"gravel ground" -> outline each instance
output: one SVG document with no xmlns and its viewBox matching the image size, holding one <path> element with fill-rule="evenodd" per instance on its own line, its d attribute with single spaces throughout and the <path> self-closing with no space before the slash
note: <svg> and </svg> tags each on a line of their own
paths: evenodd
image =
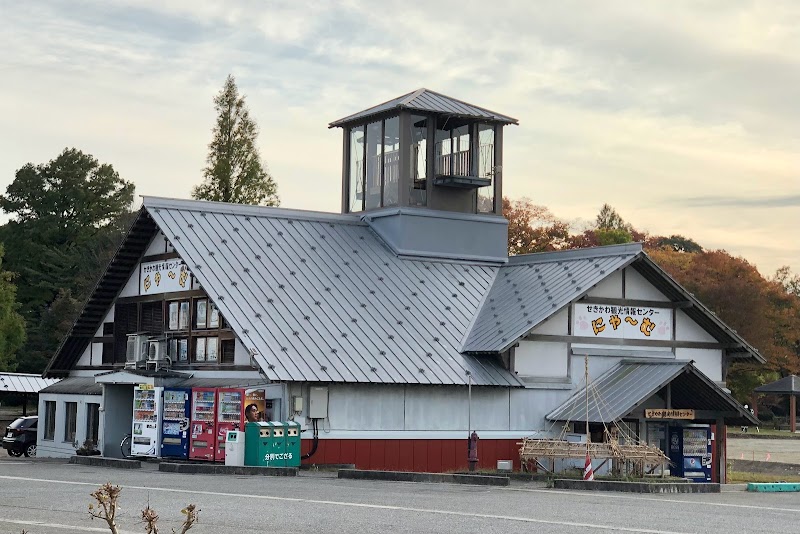
<svg viewBox="0 0 800 534">
<path fill-rule="evenodd" d="M 729 437 L 728 442 L 728 458 L 755 461 L 769 461 L 796 464 L 800 464 L 800 439 L 795 440 L 779 439 L 740 439 Z"/>
</svg>

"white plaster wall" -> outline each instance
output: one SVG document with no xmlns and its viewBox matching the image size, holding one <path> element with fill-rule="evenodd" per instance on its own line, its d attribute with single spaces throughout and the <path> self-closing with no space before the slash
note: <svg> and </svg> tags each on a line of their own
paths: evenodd
<svg viewBox="0 0 800 534">
<path fill-rule="evenodd" d="M 588 296 L 593 297 L 616 298 L 622 298 L 622 271 L 617 271 L 610 274 L 587 293 Z"/>
<path fill-rule="evenodd" d="M 102 344 L 94 343 L 89 343 L 83 352 L 78 360 L 76 365 L 81 366 L 89 366 L 93 363 L 97 364 L 96 359 L 98 358 L 91 358 L 94 350 L 94 354 L 98 354 L 102 355 Z M 98 352 L 96 348 L 92 347 L 97 344 L 100 348 Z"/>
<path fill-rule="evenodd" d="M 514 349 L 514 371 L 521 376 L 564 378 L 568 376 L 568 347 L 566 342 L 520 341 L 519 346 Z"/>
<path fill-rule="evenodd" d="M 553 432 L 557 434 L 561 426 L 545 420 L 546 415 L 564 402 L 574 393 L 575 389 L 552 390 L 548 389 L 514 389 L 510 392 L 509 411 L 509 425 L 511 431 L 520 431 L 524 436 L 539 432 Z"/>
<path fill-rule="evenodd" d="M 697 368 L 712 380 L 716 382 L 722 382 L 722 349 L 717 349 L 676 348 L 676 358 L 679 360 L 694 360 Z"/>
<path fill-rule="evenodd" d="M 566 307 L 554 314 L 542 323 L 536 326 L 531 332 L 533 334 L 556 335 L 568 335 L 569 319 L 568 307 Z"/>
<path fill-rule="evenodd" d="M 40 419 L 38 424 L 37 445 L 37 457 L 68 457 L 74 455 L 76 447 L 81 445 L 87 437 L 87 404 L 102 404 L 102 397 L 98 395 L 53 394 L 43 393 L 39 395 L 39 412 Z M 76 431 L 75 443 L 64 441 L 65 436 L 66 402 L 77 402 Z M 45 401 L 56 401 L 55 431 L 53 440 L 47 440 L 43 439 L 46 426 L 45 415 Z M 103 432 L 103 418 L 101 413 L 99 424 L 99 449 L 102 450 Z"/>
<path fill-rule="evenodd" d="M 144 254 L 145 256 L 149 256 L 154 255 L 163 254 L 169 251 L 165 237 L 163 233 L 159 231 L 149 244 Z"/>
<path fill-rule="evenodd" d="M 117 297 L 124 297 L 139 296 L 139 277 L 140 267 L 138 263 L 133 270 L 131 275 L 121 291 Z"/>
<path fill-rule="evenodd" d="M 646 300 L 669 301 L 667 297 L 657 289 L 632 267 L 625 268 L 625 298 L 630 299 Z"/>
<path fill-rule="evenodd" d="M 689 318 L 683 310 L 678 309 L 676 312 L 676 328 L 675 335 L 677 340 L 684 341 L 717 342 L 715 338 Z"/>
<path fill-rule="evenodd" d="M 115 309 L 113 303 L 111 307 L 106 314 L 102 322 L 95 333 L 95 337 L 103 337 L 103 323 L 114 322 L 114 313 Z"/>
<path fill-rule="evenodd" d="M 249 365 L 251 364 L 249 351 L 247 347 L 237 338 L 235 340 L 235 344 L 234 365 Z"/>
</svg>

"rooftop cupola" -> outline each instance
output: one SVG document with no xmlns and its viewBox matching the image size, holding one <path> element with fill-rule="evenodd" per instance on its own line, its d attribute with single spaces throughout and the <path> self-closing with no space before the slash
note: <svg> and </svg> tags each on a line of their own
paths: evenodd
<svg viewBox="0 0 800 534">
<path fill-rule="evenodd" d="M 502 214 L 502 151 L 503 125 L 517 124 L 517 120 L 426 89 L 420 89 L 331 123 L 328 127 L 342 127 L 344 132 L 344 147 L 342 202 L 342 213 L 362 212 L 390 207 L 416 207 L 468 214 Z"/>
</svg>

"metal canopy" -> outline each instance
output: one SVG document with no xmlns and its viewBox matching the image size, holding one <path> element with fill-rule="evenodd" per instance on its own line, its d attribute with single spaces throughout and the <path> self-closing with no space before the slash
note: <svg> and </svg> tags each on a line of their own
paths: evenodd
<svg viewBox="0 0 800 534">
<path fill-rule="evenodd" d="M 68 394 L 95 395 L 102 395 L 102 388 L 101 384 L 96 383 L 94 377 L 70 377 L 59 381 L 41 390 L 40 393 Z"/>
<path fill-rule="evenodd" d="M 0 373 L 0 393 L 36 393 L 59 381 L 56 379 L 46 379 L 37 374 L 15 373 Z"/>
<path fill-rule="evenodd" d="M 589 404 L 587 412 L 585 386 L 545 417 L 551 421 L 610 422 L 620 420 L 667 385 L 671 383 L 671 408 L 705 410 L 721 412 L 737 412 L 738 418 L 725 418 L 732 423 L 759 425 L 759 421 L 739 404 L 734 398 L 696 368 L 692 361 L 659 361 L 655 362 L 623 361 L 589 384 Z"/>
<path fill-rule="evenodd" d="M 755 388 L 755 392 L 760 393 L 777 394 L 800 395 L 800 377 L 793 375 L 789 375 L 778 380 Z"/>
<path fill-rule="evenodd" d="M 329 128 L 345 126 L 354 123 L 363 123 L 365 119 L 393 110 L 399 110 L 403 109 L 428 113 L 433 113 L 505 124 L 519 124 L 516 119 L 485 109 L 427 89 L 422 88 L 333 122 L 329 123 Z"/>
<path fill-rule="evenodd" d="M 498 357 L 462 355 L 459 346 L 496 272 L 497 267 L 433 260 L 408 260 L 395 256 L 365 223 L 350 215 L 318 214 L 285 209 L 146 197 L 143 204 L 235 332 L 269 380 L 288 381 L 464 385 L 471 375 L 473 384 L 492 386 L 522 386 L 514 374 L 505 369 Z"/>
</svg>

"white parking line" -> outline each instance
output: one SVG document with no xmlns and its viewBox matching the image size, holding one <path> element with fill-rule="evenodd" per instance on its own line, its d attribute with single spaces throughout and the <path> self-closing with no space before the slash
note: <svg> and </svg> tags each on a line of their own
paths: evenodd
<svg viewBox="0 0 800 534">
<path fill-rule="evenodd" d="M 648 501 L 674 503 L 685 505 L 697 505 L 707 507 L 720 507 L 776 511 L 797 513 L 800 514 L 800 508 L 789 508 L 771 507 L 760 505 L 754 505 L 723 503 L 690 499 L 686 500 L 662 497 L 642 497 L 626 494 L 614 494 L 599 492 L 591 492 L 592 498 L 599 498 L 623 500 L 623 499 L 641 501 Z M 573 491 L 550 489 L 508 488 L 497 488 L 503 491 L 532 492 L 530 493 L 554 493 L 574 496 L 577 494 Z"/>
<path fill-rule="evenodd" d="M 38 521 L 16 520 L 0 518 L 0 523 L 4 523 L 36 527 L 56 528 L 60 530 L 69 530 L 85 532 L 109 532 L 109 528 L 102 528 L 50 523 Z M 137 534 L 129 531 L 123 531 L 119 530 L 120 534 Z"/>
<path fill-rule="evenodd" d="M 136 489 L 169 493 L 180 493 L 194 495 L 223 496 L 264 500 L 303 503 L 358 508 L 398 511 L 484 519 L 489 519 L 538 524 L 566 526 L 580 528 L 626 532 L 636 532 L 650 534 L 685 534 L 680 532 L 638 528 L 630 528 L 612 525 L 602 525 L 576 522 L 554 521 L 524 517 L 489 514 L 485 514 L 396 506 L 322 500 L 245 494 L 164 488 L 141 486 L 125 485 L 125 489 Z M 0 479 L 84 486 L 100 486 L 102 483 L 96 483 L 40 479 L 24 477 L 6 476 L 0 476 Z"/>
</svg>

